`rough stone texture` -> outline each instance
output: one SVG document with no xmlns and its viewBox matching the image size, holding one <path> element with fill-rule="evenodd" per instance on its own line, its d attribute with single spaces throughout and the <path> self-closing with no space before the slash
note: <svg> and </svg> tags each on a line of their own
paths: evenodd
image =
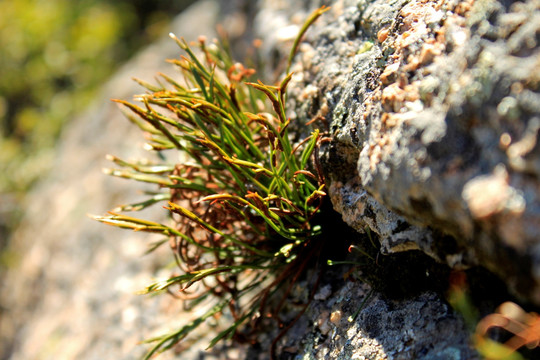
<svg viewBox="0 0 540 360">
<path fill-rule="evenodd" d="M 367 299 L 371 287 L 359 281 L 344 281 L 348 268 L 327 274 L 306 314 L 276 346 L 281 359 L 477 359 L 462 319 L 451 310 L 442 296 L 448 272 L 431 272 L 429 261 L 404 250 L 419 249 L 438 260 L 458 268 L 480 263 L 498 273 L 519 294 L 539 304 L 540 252 L 535 235 L 539 234 L 536 141 L 538 126 L 538 60 L 537 51 L 538 1 L 500 3 L 495 1 L 342 0 L 328 1 L 259 1 L 257 16 L 242 18 L 243 11 L 254 11 L 254 1 L 222 1 L 221 12 L 234 15 L 224 22 L 233 36 L 248 28 L 265 41 L 261 52 L 273 66 L 282 68 L 290 41 L 310 10 L 324 4 L 333 6 L 309 32 L 298 56 L 289 97 L 294 117 L 299 122 L 319 117 L 328 123 L 332 140 L 322 153 L 332 202 L 348 224 L 361 232 L 368 226 L 382 240 L 382 255 L 376 267 L 390 287 L 413 288 L 418 282 L 426 285 L 402 297 L 388 297 L 388 291 L 376 288 Z M 108 98 L 129 98 L 141 90 L 128 79 L 133 75 L 149 81 L 157 71 L 172 72 L 162 58 L 177 56 L 178 50 L 170 40 L 165 40 L 142 53 L 113 78 L 91 110 L 68 128 L 59 147 L 57 164 L 51 175 L 30 195 L 26 221 L 13 238 L 23 256 L 21 264 L 0 283 L 2 312 L 0 346 L 7 359 L 136 359 L 145 351 L 137 342 L 188 321 L 194 314 L 182 313 L 181 304 L 167 297 L 138 297 L 132 293 L 144 287 L 169 258 L 166 253 L 142 258 L 148 238 L 106 227 L 84 217 L 87 212 L 98 213 L 134 199 L 141 186 L 102 175 L 98 169 L 107 165 L 103 155 L 110 153 L 126 158 L 141 156 L 133 142 L 142 143 L 141 134 L 124 119 Z M 268 348 L 279 329 L 268 329 L 254 346 L 219 347 L 214 353 L 202 352 L 211 333 L 204 334 L 177 358 L 188 359 L 268 359 Z M 174 33 L 192 40 L 202 33 L 211 36 L 219 12 L 215 1 L 201 1 L 178 19 Z M 293 293 L 291 320 L 313 286 L 302 281 Z M 346 319 L 363 306 L 354 322 Z M 147 217 L 164 216 L 159 208 Z M 402 274 L 415 275 L 405 280 Z"/>
<path fill-rule="evenodd" d="M 336 210 L 342 213 L 346 222 L 361 232 L 367 227 L 381 236 L 383 252 L 390 253 L 418 249 L 455 268 L 482 265 L 499 275 L 514 293 L 535 304 L 540 305 L 540 223 L 538 133 L 540 126 L 540 95 L 539 91 L 540 53 L 538 45 L 540 1 L 377 1 L 345 0 L 335 2 L 329 16 L 325 15 L 312 31 L 310 44 L 303 47 L 302 62 L 296 67 L 296 113 L 306 120 L 320 115 L 329 122 L 331 142 L 323 153 L 330 193 Z"/>
<path fill-rule="evenodd" d="M 296 358 L 311 359 L 413 359 L 419 360 L 479 359 L 478 355 L 471 349 L 467 331 L 448 305 L 437 295 L 429 292 L 401 301 L 394 301 L 383 298 L 378 295 L 372 295 L 363 303 L 367 296 L 366 288 L 350 282 L 332 295 L 330 300 L 315 300 L 304 318 L 312 323 L 307 333 L 300 323 L 303 332 L 293 328 L 287 341 L 290 345 L 283 344 L 282 352 L 299 350 Z M 360 305 L 364 306 L 358 317 L 353 322 L 348 319 Z"/>
</svg>

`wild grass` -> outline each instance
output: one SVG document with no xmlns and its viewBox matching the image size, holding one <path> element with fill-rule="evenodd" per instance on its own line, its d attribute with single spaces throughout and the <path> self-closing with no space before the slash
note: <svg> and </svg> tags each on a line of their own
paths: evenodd
<svg viewBox="0 0 540 360">
<path fill-rule="evenodd" d="M 278 313 L 289 291 L 318 247 L 313 244 L 322 227 L 314 220 L 320 211 L 326 193 L 324 179 L 318 165 L 317 154 L 322 138 L 321 130 L 312 129 L 311 134 L 299 142 L 294 143 L 286 107 L 286 91 L 292 75 L 289 70 L 301 38 L 308 28 L 327 8 L 323 7 L 315 11 L 306 21 L 293 45 L 288 61 L 287 72 L 278 85 L 268 85 L 255 79 L 256 71 L 232 60 L 228 48 L 217 42 L 208 43 L 202 37 L 197 44 L 199 56 L 185 40 L 170 35 L 186 55 L 170 61 L 182 74 L 180 81 L 160 73 L 157 85 L 137 80 L 148 92 L 135 97 L 136 103 L 114 100 L 131 110 L 130 120 L 144 131 L 148 141 L 145 147 L 158 153 L 163 161 L 154 163 L 126 161 L 113 156 L 108 156 L 118 167 L 106 171 L 111 175 L 157 185 L 158 189 L 139 203 L 121 206 L 104 216 L 94 216 L 97 221 L 122 228 L 165 235 L 164 239 L 152 245 L 151 250 L 169 244 L 180 272 L 147 286 L 143 293 L 170 292 L 195 306 L 205 299 L 212 298 L 215 304 L 197 319 L 171 332 L 148 340 L 153 346 L 145 358 L 170 349 L 209 318 L 227 313 L 232 322 L 211 340 L 209 348 L 221 340 L 232 337 L 248 324 L 255 327 L 260 319 Z M 173 221 L 167 224 L 136 218 L 125 213 L 165 202 Z M 186 159 L 176 163 L 165 160 L 175 158 Z"/>
</svg>

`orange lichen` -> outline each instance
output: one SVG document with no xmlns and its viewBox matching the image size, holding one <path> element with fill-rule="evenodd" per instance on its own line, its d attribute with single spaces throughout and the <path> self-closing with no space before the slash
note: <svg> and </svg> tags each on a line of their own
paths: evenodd
<svg viewBox="0 0 540 360">
<path fill-rule="evenodd" d="M 419 91 L 419 86 L 418 81 L 414 81 L 416 82 L 402 86 L 396 82 L 384 88 L 382 92 L 382 98 L 381 100 L 384 107 L 387 111 L 399 112 L 403 107 L 403 106 L 406 101 L 410 102 L 418 100 L 420 98 Z"/>
<path fill-rule="evenodd" d="M 377 40 L 381 43 L 382 43 L 387 39 L 389 32 L 390 28 L 388 27 L 383 27 L 377 34 Z"/>
<path fill-rule="evenodd" d="M 335 310 L 337 311 L 332 312 L 330 316 L 330 322 L 337 326 L 341 320 L 342 318 L 342 312 L 339 310 Z"/>
<path fill-rule="evenodd" d="M 506 150 L 510 145 L 512 141 L 511 135 L 506 132 L 500 136 L 499 143 L 499 145 L 502 150 Z"/>
<path fill-rule="evenodd" d="M 420 50 L 419 61 L 420 65 L 425 65 L 433 61 L 434 57 L 439 56 L 444 48 L 444 45 L 439 43 L 435 44 L 431 43 L 427 43 L 422 46 L 421 52 Z"/>
<path fill-rule="evenodd" d="M 381 118 L 381 120 L 382 124 L 386 126 L 388 128 L 395 127 L 398 123 L 398 119 L 396 115 L 394 114 L 384 113 Z"/>
<path fill-rule="evenodd" d="M 405 96 L 403 89 L 401 89 L 397 83 L 394 83 L 383 89 L 382 96 L 382 103 L 384 107 L 390 110 L 397 112 L 402 106 Z"/>
<path fill-rule="evenodd" d="M 474 1 L 475 0 L 466 0 L 464 1 L 460 1 L 456 6 L 453 11 L 455 14 L 463 16 L 467 14 L 471 9 L 473 5 Z"/>
<path fill-rule="evenodd" d="M 394 63 L 386 66 L 385 70 L 383 72 L 380 77 L 381 81 L 384 85 L 386 85 L 395 80 L 395 76 L 397 73 L 400 66 L 400 62 L 396 62 Z"/>
</svg>

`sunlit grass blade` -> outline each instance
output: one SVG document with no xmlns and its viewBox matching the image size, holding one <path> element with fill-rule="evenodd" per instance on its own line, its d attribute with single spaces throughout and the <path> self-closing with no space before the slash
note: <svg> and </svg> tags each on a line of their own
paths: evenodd
<svg viewBox="0 0 540 360">
<path fill-rule="evenodd" d="M 206 186 L 185 178 L 179 176 L 171 175 L 168 178 L 176 182 L 172 185 L 167 186 L 172 189 L 188 189 L 196 191 L 198 191 L 204 194 L 213 193 L 213 191 Z"/>
<path fill-rule="evenodd" d="M 271 87 L 260 82 L 259 83 L 247 82 L 246 84 L 264 93 L 270 101 L 274 110 L 278 115 L 281 123 L 285 122 L 287 120 L 283 116 L 281 109 L 280 100 L 273 90 L 278 88 L 274 87 Z"/>
<path fill-rule="evenodd" d="M 169 206 L 167 209 L 188 219 L 199 225 L 210 232 L 217 234 L 237 245 L 244 247 L 249 250 L 260 256 L 270 257 L 272 255 L 270 253 L 263 251 L 240 240 L 223 232 L 202 219 L 194 213 L 183 207 L 169 201 Z M 214 196 L 215 195 L 211 195 L 206 198 Z M 247 204 L 251 205 L 250 203 L 246 201 Z"/>
<path fill-rule="evenodd" d="M 170 200 L 172 194 L 168 193 L 159 193 L 161 194 L 156 194 L 144 201 L 136 203 L 124 205 L 119 206 L 112 210 L 113 212 L 132 211 L 139 211 L 144 209 L 152 205 L 163 201 Z"/>
<path fill-rule="evenodd" d="M 252 309 L 252 310 L 237 320 L 229 327 L 221 332 L 215 337 L 212 339 L 206 349 L 207 350 L 211 348 L 217 344 L 220 340 L 225 339 L 229 339 L 233 336 L 236 331 L 237 328 L 241 325 L 255 313 L 256 309 Z"/>
<path fill-rule="evenodd" d="M 159 87 L 151 84 L 145 81 L 135 77 L 133 77 L 132 80 L 133 80 L 143 87 L 147 89 L 151 92 L 159 92 L 165 90 L 161 87 Z"/>
<path fill-rule="evenodd" d="M 169 187 L 174 185 L 172 181 L 169 178 L 153 174 L 142 173 L 125 169 L 109 169 L 107 168 L 102 170 L 106 174 L 118 177 L 135 180 L 137 181 L 158 184 L 162 186 Z"/>
<path fill-rule="evenodd" d="M 250 264 L 251 265 L 236 265 L 215 267 L 192 272 L 162 280 L 150 285 L 144 290 L 139 293 L 141 294 L 145 294 L 162 291 L 174 285 L 181 285 L 180 291 L 186 290 L 196 282 L 205 278 L 211 276 L 226 272 L 231 273 L 238 273 L 247 270 L 259 269 L 257 270 L 268 269 L 264 266 L 258 266 Z"/>
<path fill-rule="evenodd" d="M 110 215 L 103 216 L 89 215 L 92 218 L 103 223 L 104 223 L 118 227 L 138 231 L 157 233 L 161 233 L 166 235 L 170 235 L 176 232 L 176 231 L 165 225 L 158 223 L 133 217 L 128 216 L 111 212 L 109 212 Z"/>
<path fill-rule="evenodd" d="M 311 138 L 305 147 L 301 155 L 300 166 L 301 169 L 305 169 L 311 156 L 312 156 L 314 150 L 315 150 L 318 143 L 320 137 L 320 133 L 318 129 L 311 134 Z"/>
<path fill-rule="evenodd" d="M 203 323 L 209 318 L 221 312 L 223 309 L 231 300 L 227 299 L 218 303 L 203 315 L 173 332 L 159 337 L 157 337 L 144 341 L 144 343 L 148 343 L 157 342 L 157 344 L 145 355 L 144 360 L 148 360 L 155 354 L 168 350 L 174 346 L 191 332 Z"/>
<path fill-rule="evenodd" d="M 267 225 L 268 225 L 275 231 L 280 235 L 287 239 L 297 239 L 301 232 L 294 229 L 289 228 L 284 225 L 280 216 L 269 209 L 261 209 L 254 204 L 243 198 L 237 196 L 226 194 L 217 194 L 208 196 L 202 199 L 203 201 L 214 200 L 218 200 L 231 201 L 248 207 L 263 219 Z M 255 250 L 251 246 L 250 249 Z"/>
<path fill-rule="evenodd" d="M 308 28 L 323 14 L 331 8 L 323 5 L 322 7 L 316 10 L 310 15 L 301 28 L 299 33 L 295 39 L 294 43 L 290 52 L 287 62 L 287 66 L 286 73 L 290 73 L 290 68 L 292 64 L 293 59 L 297 51 L 299 44 Z"/>
<path fill-rule="evenodd" d="M 149 174 L 156 174 L 169 173 L 174 170 L 174 166 L 166 164 L 152 165 L 138 164 L 130 163 L 112 155 L 106 155 L 106 159 L 113 162 L 119 166 L 128 167 L 138 172 Z"/>
</svg>

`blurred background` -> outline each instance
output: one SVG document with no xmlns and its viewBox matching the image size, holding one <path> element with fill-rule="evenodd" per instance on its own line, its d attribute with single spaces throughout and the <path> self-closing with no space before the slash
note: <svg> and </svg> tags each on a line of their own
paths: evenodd
<svg viewBox="0 0 540 360">
<path fill-rule="evenodd" d="M 144 284 L 149 276 L 132 283 L 130 279 L 145 268 L 149 274 L 155 264 L 130 265 L 144 254 L 146 241 L 121 243 L 123 236 L 94 223 L 85 215 L 89 212 L 103 213 L 124 197 L 120 193 L 124 186 L 107 178 L 99 171 L 105 165 L 104 154 L 110 152 L 134 153 L 138 143 L 120 144 L 128 135 L 120 112 L 108 99 L 116 97 L 130 98 L 136 92 L 131 76 L 151 77 L 167 57 L 175 57 L 180 53 L 172 40 L 166 42 L 167 53 L 150 45 L 167 36 L 173 20 L 196 0 L 116 0 L 0 0 L 0 359 L 60 359 L 139 358 L 144 352 L 143 348 L 133 350 L 138 342 L 150 334 L 142 330 L 133 336 L 134 323 L 143 328 L 150 322 L 139 323 L 139 300 L 133 293 Z M 204 31 L 215 24 L 215 8 L 209 0 L 201 2 L 199 22 Z M 180 19 L 195 31 L 199 31 L 195 23 Z M 210 20 L 203 17 L 210 12 L 214 17 Z M 144 65 L 152 69 L 147 72 L 141 71 Z M 163 318 L 153 324 L 163 325 Z M 164 310 L 157 304 L 156 313 Z"/>
<path fill-rule="evenodd" d="M 29 190 L 50 167 L 54 156 L 54 146 L 64 126 L 89 105 L 100 85 L 139 49 L 163 34 L 172 18 L 196 0 L 118 0 L 113 2 L 102 0 L 0 0 L 0 231 L 0 252 L 7 248 L 10 233 L 17 224 L 22 214 L 22 200 Z M 15 259 L 3 252 L 0 258 L 0 266 L 7 266 Z"/>
</svg>

